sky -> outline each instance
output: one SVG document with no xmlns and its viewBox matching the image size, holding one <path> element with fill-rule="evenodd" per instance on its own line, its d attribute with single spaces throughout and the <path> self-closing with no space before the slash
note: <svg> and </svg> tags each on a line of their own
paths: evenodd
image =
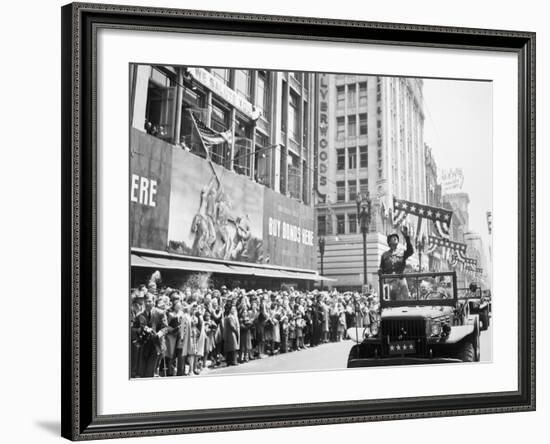
<svg viewBox="0 0 550 444">
<path fill-rule="evenodd" d="M 486 251 L 489 240 L 487 227 L 486 212 L 492 210 L 492 165 L 493 147 L 492 134 L 493 130 L 492 119 L 492 82 L 481 81 L 424 79 L 424 110 L 425 114 L 424 141 L 430 146 L 437 165 L 439 177 L 442 170 L 453 168 L 462 168 L 464 173 L 464 182 L 462 191 L 468 193 L 470 198 L 469 211 L 469 230 L 481 234 Z"/>
</svg>

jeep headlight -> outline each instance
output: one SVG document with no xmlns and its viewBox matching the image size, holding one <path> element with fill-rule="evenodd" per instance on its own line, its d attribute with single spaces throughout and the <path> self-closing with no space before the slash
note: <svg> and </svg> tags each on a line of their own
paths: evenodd
<svg viewBox="0 0 550 444">
<path fill-rule="evenodd" d="M 373 322 L 370 327 L 370 331 L 372 336 L 377 336 L 379 332 L 379 326 L 378 322 Z"/>
<path fill-rule="evenodd" d="M 442 332 L 442 328 L 440 323 L 438 322 L 431 324 L 431 335 L 434 336 L 440 336 Z"/>
</svg>

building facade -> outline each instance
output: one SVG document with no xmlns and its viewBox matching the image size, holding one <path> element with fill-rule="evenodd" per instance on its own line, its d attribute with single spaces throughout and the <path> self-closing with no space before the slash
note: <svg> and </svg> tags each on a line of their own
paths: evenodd
<svg viewBox="0 0 550 444">
<path fill-rule="evenodd" d="M 393 231 L 391 211 L 394 197 L 426 204 L 427 194 L 425 151 L 423 134 L 424 120 L 422 90 L 423 84 L 421 79 L 372 76 L 318 74 L 318 105 L 316 126 L 317 146 L 317 197 L 316 210 L 318 235 L 325 238 L 325 248 L 322 273 L 336 280 L 335 286 L 341 288 L 358 288 L 365 282 L 376 285 L 380 255 L 387 249 L 386 236 Z M 367 239 L 367 279 L 363 275 L 363 251 L 362 236 L 359 231 L 356 199 L 359 194 L 371 200 L 371 217 Z M 320 267 L 321 258 L 319 253 L 318 262 Z M 410 262 L 418 261 L 415 256 Z"/>
<path fill-rule="evenodd" d="M 487 256 L 483 239 L 479 233 L 469 232 L 464 235 L 465 242 L 467 245 L 467 256 L 476 260 L 477 262 L 476 268 L 482 271 L 471 272 L 466 274 L 467 283 L 474 282 L 478 283 L 483 289 L 491 289 L 490 274 L 490 265 Z"/>
<path fill-rule="evenodd" d="M 136 65 L 130 67 L 130 90 L 131 238 L 133 269 L 147 268 L 149 256 L 154 256 L 153 265 L 163 264 L 171 272 L 193 273 L 202 269 L 219 278 L 238 279 L 251 285 L 277 286 L 283 282 L 298 285 L 309 284 L 316 279 L 313 185 L 313 136 L 315 101 L 314 75 L 306 73 L 176 66 Z"/>
</svg>

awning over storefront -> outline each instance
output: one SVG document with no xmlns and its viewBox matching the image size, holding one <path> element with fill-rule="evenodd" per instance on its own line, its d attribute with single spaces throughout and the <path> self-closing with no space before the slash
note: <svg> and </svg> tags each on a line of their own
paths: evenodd
<svg viewBox="0 0 550 444">
<path fill-rule="evenodd" d="M 286 274 L 282 271 L 275 269 L 254 267 L 235 265 L 229 265 L 229 268 L 233 269 L 235 274 L 264 277 L 283 278 L 287 278 Z"/>
<path fill-rule="evenodd" d="M 131 254 L 131 266 L 152 268 L 178 269 L 190 271 L 209 273 L 219 273 L 234 274 L 234 271 L 224 264 L 205 262 L 201 262 L 188 260 L 163 257 L 154 257 L 146 256 L 135 254 Z"/>
<path fill-rule="evenodd" d="M 330 281 L 336 280 L 325 276 L 320 276 L 317 272 L 298 271 L 294 271 L 268 267 L 234 264 L 236 263 L 228 264 L 213 262 L 191 260 L 186 258 L 178 258 L 171 256 L 162 256 L 140 251 L 138 252 L 133 251 L 131 255 L 131 267 L 157 268 L 192 271 L 192 272 L 217 273 L 274 278 L 289 280 Z"/>
</svg>

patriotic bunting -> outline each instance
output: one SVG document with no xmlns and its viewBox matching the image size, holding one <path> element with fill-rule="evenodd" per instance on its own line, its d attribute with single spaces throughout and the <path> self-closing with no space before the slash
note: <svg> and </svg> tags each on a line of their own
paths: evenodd
<svg viewBox="0 0 550 444">
<path fill-rule="evenodd" d="M 432 220 L 440 237 L 449 237 L 449 232 L 450 224 L 453 213 L 452 211 L 436 207 L 416 203 L 404 200 L 399 200 L 394 197 L 393 202 L 393 219 L 394 227 L 400 226 L 408 215 L 412 215 L 416 216 L 420 219 L 425 219 Z"/>
<path fill-rule="evenodd" d="M 462 263 L 467 259 L 465 255 L 467 246 L 465 244 L 434 236 L 429 236 L 429 244 L 428 251 L 433 252 L 436 248 L 441 247 L 447 250 L 451 250 L 455 252 L 457 257 L 456 260 Z"/>
</svg>

